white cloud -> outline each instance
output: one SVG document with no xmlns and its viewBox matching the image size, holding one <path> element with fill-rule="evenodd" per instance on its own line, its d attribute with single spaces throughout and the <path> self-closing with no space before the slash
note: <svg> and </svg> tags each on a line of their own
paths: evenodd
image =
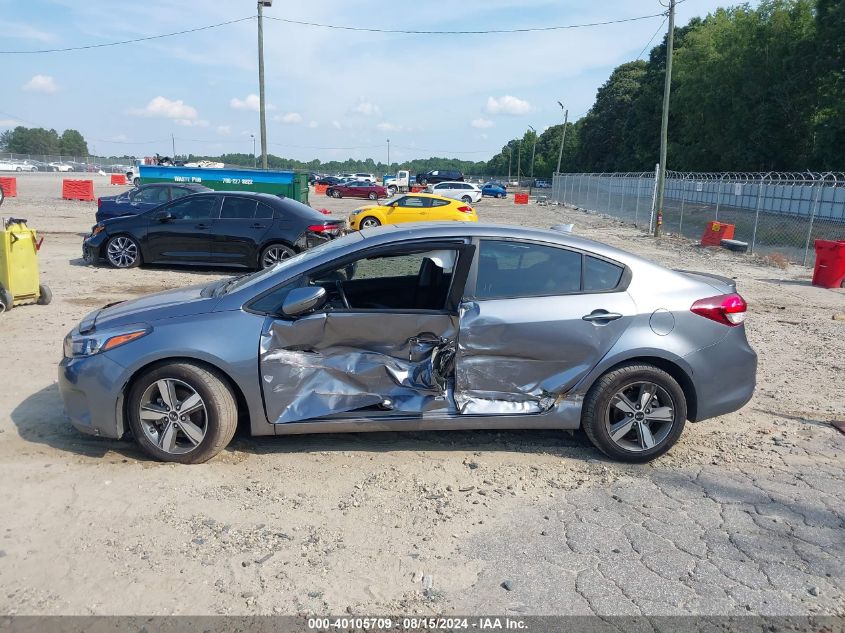
<svg viewBox="0 0 845 633">
<path fill-rule="evenodd" d="M 492 120 L 480 117 L 471 121 L 470 125 L 474 128 L 481 129 L 493 128 L 495 124 Z"/>
<path fill-rule="evenodd" d="M 17 39 L 27 39 L 42 42 L 51 42 L 55 40 L 55 36 L 51 33 L 36 29 L 27 24 L 20 22 L 15 22 L 0 20 L 0 32 L 3 32 L 5 37 Z"/>
<path fill-rule="evenodd" d="M 333 120 L 331 123 L 332 127 L 339 130 L 342 129 L 342 124 L 338 121 L 337 120 Z"/>
<path fill-rule="evenodd" d="M 315 129 L 315 128 L 319 127 L 319 123 L 316 121 L 312 120 L 311 122 L 310 120 L 307 126 L 307 127 L 311 129 Z"/>
<path fill-rule="evenodd" d="M 223 135 L 229 135 L 231 132 L 231 126 L 227 125 L 220 125 L 216 127 L 216 129 L 217 133 Z"/>
<path fill-rule="evenodd" d="M 282 123 L 289 124 L 298 124 L 303 121 L 303 117 L 297 112 L 288 112 L 290 113 L 279 114 L 273 117 L 274 120 Z"/>
<path fill-rule="evenodd" d="M 198 113 L 196 108 L 186 104 L 181 100 L 170 100 L 162 96 L 157 96 L 150 101 L 143 109 L 133 109 L 129 112 L 136 116 L 166 118 L 179 120 L 181 125 L 186 121 L 198 120 Z"/>
<path fill-rule="evenodd" d="M 532 107 L 528 101 L 509 95 L 505 95 L 498 98 L 492 97 L 488 97 L 488 99 L 484 110 L 489 114 L 524 115 L 532 111 Z"/>
<path fill-rule="evenodd" d="M 15 127 L 23 124 L 23 123 L 14 119 L 0 119 L 0 127 Z"/>
<path fill-rule="evenodd" d="M 230 100 L 230 107 L 237 110 L 242 110 L 258 112 L 260 111 L 260 99 L 258 95 L 254 94 L 248 94 L 244 100 L 235 97 Z M 265 106 L 266 110 L 274 110 L 275 106 L 265 102 Z"/>
<path fill-rule="evenodd" d="M 59 89 L 52 76 L 37 74 L 32 77 L 29 81 L 22 86 L 22 90 L 30 92 L 53 93 Z"/>
<path fill-rule="evenodd" d="M 400 131 L 403 129 L 401 125 L 394 124 L 390 122 L 385 121 L 377 124 L 376 127 L 378 130 L 386 132 L 396 131 Z"/>
<path fill-rule="evenodd" d="M 363 97 L 360 96 L 356 104 L 352 109 L 352 113 L 367 116 L 378 116 L 381 114 L 381 110 L 379 106 L 368 101 Z"/>
<path fill-rule="evenodd" d="M 173 120 L 176 125 L 187 127 L 208 127 L 210 121 L 203 119 L 198 119 L 194 120 L 188 119 L 183 119 L 175 119 Z"/>
</svg>

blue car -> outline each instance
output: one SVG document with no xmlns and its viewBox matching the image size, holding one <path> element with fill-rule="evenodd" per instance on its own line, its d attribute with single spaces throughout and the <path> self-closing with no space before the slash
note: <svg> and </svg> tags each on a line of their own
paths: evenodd
<svg viewBox="0 0 845 633">
<path fill-rule="evenodd" d="M 196 184 L 175 184 L 162 182 L 142 185 L 115 196 L 106 196 L 98 198 L 98 209 L 96 213 L 96 221 L 101 222 L 111 218 L 142 213 L 160 205 L 193 193 L 208 192 L 212 190 L 202 185 Z"/>
<path fill-rule="evenodd" d="M 505 188 L 499 185 L 492 183 L 486 183 L 481 187 L 482 196 L 486 196 L 498 198 L 503 198 L 507 196 L 507 192 Z"/>
</svg>

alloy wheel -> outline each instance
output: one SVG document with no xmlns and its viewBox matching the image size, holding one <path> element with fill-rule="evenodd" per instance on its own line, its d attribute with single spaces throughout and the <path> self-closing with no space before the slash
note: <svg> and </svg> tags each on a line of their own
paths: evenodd
<svg viewBox="0 0 845 633">
<path fill-rule="evenodd" d="M 654 448 L 662 443 L 669 435 L 674 424 L 675 412 L 675 404 L 668 392 L 662 387 L 652 382 L 638 381 L 622 387 L 611 399 L 607 409 L 605 423 L 608 434 L 612 441 L 622 449 L 631 452 L 643 452 Z"/>
<path fill-rule="evenodd" d="M 138 248 L 136 243 L 131 238 L 119 236 L 110 240 L 107 249 L 107 256 L 111 264 L 119 268 L 126 268 L 131 266 L 136 262 L 138 255 Z"/>
<path fill-rule="evenodd" d="M 147 438 L 162 450 L 171 454 L 182 454 L 190 452 L 202 443 L 208 427 L 208 421 L 205 403 L 197 391 L 186 382 L 176 379 L 165 378 L 156 381 L 146 389 L 140 400 L 139 415 L 143 431 Z"/>
<path fill-rule="evenodd" d="M 380 226 L 380 222 L 377 219 L 370 217 L 363 219 L 360 226 L 364 229 L 369 228 L 374 228 Z"/>
<path fill-rule="evenodd" d="M 265 269 L 271 267 L 283 260 L 289 258 L 291 255 L 288 250 L 278 246 L 274 246 L 267 249 L 262 260 L 262 265 Z"/>
</svg>

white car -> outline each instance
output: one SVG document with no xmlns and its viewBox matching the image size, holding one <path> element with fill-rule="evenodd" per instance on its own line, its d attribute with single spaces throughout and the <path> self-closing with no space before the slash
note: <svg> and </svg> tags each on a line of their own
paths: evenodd
<svg viewBox="0 0 845 633">
<path fill-rule="evenodd" d="M 375 178 L 374 174 L 368 173 L 354 173 L 353 176 L 355 180 L 362 180 L 370 182 L 376 182 L 376 178 Z"/>
<path fill-rule="evenodd" d="M 34 171 L 35 169 L 33 165 L 27 164 L 19 161 L 7 160 L 0 160 L 0 171 L 15 171 L 19 172 L 24 171 Z"/>
<path fill-rule="evenodd" d="M 460 200 L 467 204 L 480 202 L 482 196 L 481 189 L 476 185 L 465 182 L 450 182 L 448 181 L 426 186 L 426 192 L 429 193 Z"/>
<path fill-rule="evenodd" d="M 72 166 L 64 163 L 58 162 L 53 162 L 48 164 L 55 168 L 59 172 L 70 172 L 74 169 Z"/>
</svg>

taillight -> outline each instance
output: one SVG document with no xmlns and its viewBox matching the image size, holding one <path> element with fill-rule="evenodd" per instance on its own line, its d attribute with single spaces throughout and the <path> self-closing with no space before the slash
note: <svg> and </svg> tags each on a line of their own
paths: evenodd
<svg viewBox="0 0 845 633">
<path fill-rule="evenodd" d="M 457 208 L 458 211 L 465 213 L 472 213 L 473 210 L 472 207 L 466 206 L 465 205 Z"/>
<path fill-rule="evenodd" d="M 313 232 L 320 233 L 330 232 L 335 230 L 338 228 L 336 224 L 325 224 L 321 225 L 311 225 L 307 227 L 308 230 Z"/>
<path fill-rule="evenodd" d="M 737 326 L 743 323 L 746 317 L 747 309 L 747 303 L 739 294 L 720 295 L 699 300 L 692 305 L 691 311 L 696 314 L 731 327 Z"/>
<path fill-rule="evenodd" d="M 100 208 L 102 203 L 102 199 L 100 198 L 98 198 L 97 201 L 98 210 Z"/>
</svg>

